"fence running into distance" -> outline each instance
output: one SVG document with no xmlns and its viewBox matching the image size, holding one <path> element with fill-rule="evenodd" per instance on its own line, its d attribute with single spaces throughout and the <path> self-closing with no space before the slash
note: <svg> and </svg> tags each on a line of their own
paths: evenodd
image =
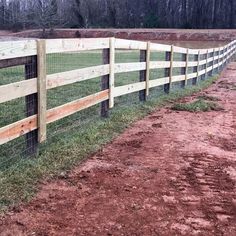
<svg viewBox="0 0 236 236">
<path fill-rule="evenodd" d="M 235 53 L 236 47 L 236 40 L 222 47 L 207 49 L 191 49 L 183 48 L 171 45 L 166 45 L 147 42 L 127 40 L 111 38 L 94 38 L 92 39 L 60 39 L 38 40 L 6 41 L 0 43 L 0 69 L 23 65 L 25 69 L 25 80 L 6 84 L 0 86 L 0 104 L 19 98 L 25 98 L 26 114 L 26 118 L 20 120 L 0 128 L 0 145 L 4 144 L 21 136 L 26 136 L 26 144 L 30 154 L 36 153 L 38 144 L 45 141 L 47 137 L 47 124 L 54 122 L 97 104 L 101 103 L 101 117 L 107 117 L 109 109 L 113 108 L 115 98 L 131 93 L 138 92 L 140 101 L 145 101 L 149 95 L 149 90 L 155 87 L 164 86 L 164 90 L 167 94 L 171 90 L 173 83 L 180 82 L 183 89 L 187 84 L 188 80 L 191 80 L 192 85 L 196 85 L 199 79 L 203 79 L 212 74 L 214 70 L 220 71 Z M 47 74 L 47 68 L 46 58 L 48 54 L 82 52 L 92 50 L 103 50 L 103 64 L 98 66 L 93 66 L 59 73 Z M 101 87 L 99 92 L 90 95 L 51 109 L 47 109 L 47 91 L 54 88 L 92 79 L 97 77 L 101 77 Z M 116 63 L 115 61 L 116 50 L 134 50 L 140 52 L 140 62 Z M 134 72 L 139 72 L 139 82 L 120 86 L 115 86 L 115 75 L 119 73 Z M 154 69 L 163 69 L 165 77 L 150 80 L 150 71 Z M 164 60 L 151 60 L 151 52 L 161 52 L 165 54 Z M 174 75 L 173 71 L 177 68 L 181 69 L 181 75 Z M 181 60 L 175 60 L 175 54 L 180 55 Z"/>
</svg>

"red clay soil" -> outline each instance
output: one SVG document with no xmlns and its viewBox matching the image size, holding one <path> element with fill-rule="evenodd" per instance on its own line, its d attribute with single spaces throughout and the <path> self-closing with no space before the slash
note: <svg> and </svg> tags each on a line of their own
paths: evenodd
<svg viewBox="0 0 236 236">
<path fill-rule="evenodd" d="M 225 110 L 217 111 L 193 113 L 172 111 L 169 107 L 158 110 L 144 119 L 137 122 L 109 145 L 78 167 L 68 175 L 62 175 L 60 179 L 44 184 L 36 198 L 29 203 L 6 215 L 0 222 L 0 235 L 36 235 L 40 236 L 53 235 L 61 236 L 75 235 L 79 236 L 86 235 L 164 235 L 168 236 L 175 235 L 215 235 L 236 236 L 236 89 L 236 63 L 231 63 L 223 73 L 220 80 L 208 89 L 200 94 L 205 94 L 219 98 L 219 103 Z M 198 95 L 183 99 L 182 102 L 193 101 Z"/>
</svg>

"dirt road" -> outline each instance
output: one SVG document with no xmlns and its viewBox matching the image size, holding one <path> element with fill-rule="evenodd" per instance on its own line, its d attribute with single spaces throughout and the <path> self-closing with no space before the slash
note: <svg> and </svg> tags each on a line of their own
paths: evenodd
<svg viewBox="0 0 236 236">
<path fill-rule="evenodd" d="M 79 235 L 136 235 L 140 236 L 151 235 L 205 235 L 219 235 L 232 236 L 236 235 L 236 76 L 236 63 L 231 63 L 223 73 L 219 81 L 203 93 L 220 99 L 219 103 L 225 110 L 201 113 L 177 112 L 168 108 L 164 108 L 155 112 L 144 119 L 137 122 L 113 142 L 68 175 L 62 175 L 60 179 L 43 185 L 41 191 L 32 202 L 10 213 L 0 222 L 0 235 L 58 235 Z M 200 94 L 182 100 L 188 103 Z"/>
</svg>

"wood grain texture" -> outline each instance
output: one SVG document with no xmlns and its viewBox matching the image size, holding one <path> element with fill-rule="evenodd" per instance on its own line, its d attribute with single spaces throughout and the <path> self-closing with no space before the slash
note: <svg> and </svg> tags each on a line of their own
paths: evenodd
<svg viewBox="0 0 236 236">
<path fill-rule="evenodd" d="M 46 77 L 46 71 L 47 67 L 46 62 L 46 45 L 45 40 L 38 40 L 37 43 L 38 61 L 37 59 L 38 65 L 37 67 L 38 69 L 37 90 L 38 94 L 38 139 L 39 143 L 45 142 L 47 133 L 46 124 L 46 120 L 47 102 L 47 98 Z"/>
<path fill-rule="evenodd" d="M 110 48 L 109 55 L 110 59 L 109 64 L 109 108 L 113 108 L 114 106 L 114 95 L 115 77 L 115 38 L 110 38 Z"/>
<path fill-rule="evenodd" d="M 90 107 L 94 105 L 98 104 L 104 101 L 108 100 L 109 96 L 109 90 L 104 90 L 99 92 L 80 99 L 74 101 L 58 107 L 51 109 L 47 111 L 47 124 L 51 123 L 71 115 L 77 112 Z"/>
<path fill-rule="evenodd" d="M 34 115 L 19 121 L 11 124 L 7 126 L 0 128 L 0 145 L 1 145 L 19 137 L 24 135 L 37 129 L 37 115 Z"/>
<path fill-rule="evenodd" d="M 37 79 L 35 78 L 33 79 L 31 79 L 23 81 L 13 83 L 5 85 L 0 86 L 0 103 L 3 103 L 12 100 L 22 97 L 24 97 L 28 95 L 33 94 L 37 92 Z"/>
<path fill-rule="evenodd" d="M 47 54 L 57 53 L 76 52 L 82 51 L 95 50 L 108 49 L 109 47 L 109 38 L 86 38 L 82 39 L 48 39 L 46 42 L 46 50 Z"/>
<path fill-rule="evenodd" d="M 151 50 L 151 43 L 149 42 L 147 42 L 147 46 L 146 59 L 146 80 L 145 78 L 146 86 L 146 97 L 149 96 L 149 92 L 150 84 L 149 86 L 150 80 L 150 66 Z"/>
<path fill-rule="evenodd" d="M 109 64 L 105 64 L 107 65 L 102 65 L 90 67 L 69 71 L 53 74 L 47 76 L 47 89 L 50 89 L 66 85 L 91 79 L 102 76 L 108 75 L 109 73 Z"/>
<path fill-rule="evenodd" d="M 142 82 L 140 82 L 126 85 L 117 87 L 115 87 L 115 89 L 114 93 L 115 97 L 117 97 L 132 93 L 137 92 L 143 90 L 145 90 L 146 84 L 146 82 L 144 81 Z"/>
<path fill-rule="evenodd" d="M 77 100 L 55 108 L 51 109 L 47 111 L 46 119 L 46 123 L 48 124 L 56 121 L 82 110 L 97 104 L 108 99 L 108 90 L 105 90 L 100 92 Z M 38 127 L 38 121 L 37 123 L 38 118 L 37 115 L 34 115 L 29 117 L 9 125 L 4 127 L 0 128 L 0 145 L 8 142 L 14 139 L 19 137 L 36 130 Z"/>
<path fill-rule="evenodd" d="M 6 41 L 0 42 L 0 60 L 15 58 L 30 56 L 36 55 L 37 53 L 37 45 L 36 40 L 22 40 L 18 41 Z"/>
</svg>

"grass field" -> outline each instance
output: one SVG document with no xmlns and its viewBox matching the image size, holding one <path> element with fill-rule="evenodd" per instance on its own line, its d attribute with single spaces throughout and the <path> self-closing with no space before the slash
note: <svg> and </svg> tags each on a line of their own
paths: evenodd
<svg viewBox="0 0 236 236">
<path fill-rule="evenodd" d="M 210 79 L 202 82 L 197 87 L 188 87 L 184 90 L 177 90 L 179 84 L 174 85 L 174 91 L 168 95 L 163 94 L 163 87 L 151 89 L 151 93 L 148 101 L 144 103 L 139 102 L 137 93 L 117 98 L 115 108 L 111 111 L 109 119 L 101 119 L 99 115 L 100 107 L 99 105 L 90 108 L 63 119 L 48 126 L 48 139 L 46 143 L 40 146 L 38 157 L 26 157 L 24 154 L 25 148 L 25 138 L 21 137 L 7 144 L 0 146 L 0 209 L 3 210 L 8 206 L 17 204 L 22 201 L 28 200 L 34 195 L 37 190 L 37 184 L 40 179 L 45 178 L 50 178 L 70 169 L 92 153 L 98 150 L 103 145 L 109 142 L 126 128 L 134 121 L 143 117 L 157 107 L 179 98 L 190 94 L 210 85 L 214 79 Z M 59 54 L 51 55 L 47 57 L 48 74 L 56 73 L 96 65 L 102 64 L 102 53 L 98 51 L 87 53 Z M 48 91 L 48 109 L 61 105 L 74 100 L 94 93 L 100 91 L 100 78 L 90 80 L 58 88 Z M 25 118 L 25 101 L 23 97 L 0 105 L 0 127 Z M 24 80 L 24 67 L 21 66 L 0 70 L 0 85 L 6 84 L 17 81 Z M 116 75 L 115 84 L 117 86 L 123 85 L 139 81 L 139 72 L 133 72 L 131 73 L 123 73 Z M 139 62 L 139 52 L 130 53 L 122 51 L 116 54 L 116 63 L 129 62 Z M 151 73 L 151 79 L 156 79 L 164 76 L 164 70 L 153 70 Z M 164 60 L 164 54 L 152 54 L 152 60 Z M 175 70 L 174 74 L 179 74 L 181 70 Z"/>
</svg>

